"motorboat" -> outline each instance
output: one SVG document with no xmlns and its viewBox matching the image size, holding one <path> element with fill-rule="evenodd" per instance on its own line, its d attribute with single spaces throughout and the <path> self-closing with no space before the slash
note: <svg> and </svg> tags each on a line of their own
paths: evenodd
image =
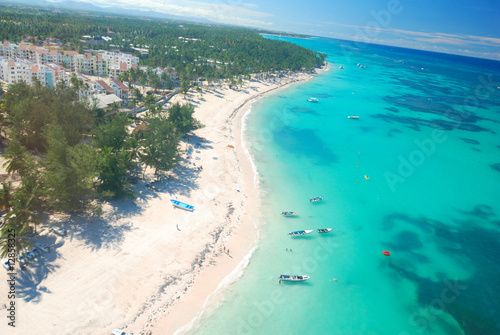
<svg viewBox="0 0 500 335">
<path fill-rule="evenodd" d="M 320 229 L 317 229 L 317 232 L 321 234 L 327 233 L 331 231 L 333 229 L 331 228 L 324 228 Z"/>
<path fill-rule="evenodd" d="M 304 275 L 280 275 L 280 278 L 279 276 L 280 281 L 294 281 L 296 282 L 301 281 L 305 281 L 309 279 L 311 277 Z"/>
<path fill-rule="evenodd" d="M 288 235 L 293 236 L 302 236 L 307 235 L 313 232 L 313 230 L 302 230 L 298 231 L 293 231 L 289 233 L 288 234 Z"/>
</svg>

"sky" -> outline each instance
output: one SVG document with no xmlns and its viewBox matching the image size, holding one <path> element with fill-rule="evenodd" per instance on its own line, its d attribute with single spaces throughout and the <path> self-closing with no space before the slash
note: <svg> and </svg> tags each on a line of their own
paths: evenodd
<svg viewBox="0 0 500 335">
<path fill-rule="evenodd" d="M 373 43 L 500 60 L 500 0 L 494 0 L 196 0 L 72 0 L 76 2 L 89 3 L 95 6 L 108 7 L 116 6 L 137 11 L 145 10 L 186 17 L 195 20 L 208 20 L 221 23 L 274 30 Z M 55 6 L 65 0 L 46 0 Z"/>
</svg>

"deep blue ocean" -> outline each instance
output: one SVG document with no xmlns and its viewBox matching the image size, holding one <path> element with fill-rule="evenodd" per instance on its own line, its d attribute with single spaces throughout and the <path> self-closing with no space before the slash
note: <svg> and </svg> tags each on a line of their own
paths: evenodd
<svg viewBox="0 0 500 335">
<path fill-rule="evenodd" d="M 330 70 L 310 80 L 266 96 L 254 104 L 246 120 L 245 140 L 257 168 L 263 206 L 254 217 L 260 228 L 260 242 L 240 278 L 222 289 L 196 321 L 192 334 L 372 334 L 383 335 L 434 334 L 500 334 L 500 62 L 323 38 L 302 39 L 280 38 L 327 54 Z M 330 233 L 321 235 L 315 232 L 305 237 L 291 237 L 286 234 L 292 230 L 334 228 Z M 308 275 L 311 279 L 302 283 L 278 283 L 279 274 Z M 297 218 L 281 217 L 281 211 L 297 211 Z M 312 203 L 307 199 L 323 195 L 323 201 Z M 319 103 L 307 102 L 313 96 Z"/>
</svg>

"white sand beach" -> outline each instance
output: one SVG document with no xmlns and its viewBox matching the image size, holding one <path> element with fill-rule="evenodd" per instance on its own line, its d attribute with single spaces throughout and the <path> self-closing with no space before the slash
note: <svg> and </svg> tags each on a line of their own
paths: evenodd
<svg viewBox="0 0 500 335">
<path fill-rule="evenodd" d="M 192 159 L 186 159 L 174 170 L 170 179 L 154 182 L 150 173 L 151 189 L 143 181 L 133 187 L 138 193 L 137 200 L 117 201 L 106 204 L 102 218 L 86 217 L 71 217 L 64 214 L 54 215 L 46 219 L 37 229 L 40 234 L 34 239 L 51 247 L 51 251 L 42 255 L 16 276 L 16 328 L 7 326 L 5 305 L 9 303 L 6 271 L 0 270 L 0 334 L 110 334 L 112 329 L 119 328 L 134 334 L 172 334 L 195 318 L 208 298 L 217 288 L 219 284 L 258 243 L 258 197 L 252 166 L 242 147 L 241 125 L 244 114 L 261 95 L 292 83 L 309 79 L 310 74 L 295 75 L 266 82 L 256 81 L 247 82 L 240 91 L 227 88 L 214 87 L 204 90 L 202 97 L 193 91 L 188 98 L 196 107 L 195 117 L 205 125 L 186 145 L 196 145 Z M 193 213 L 172 207 L 171 198 L 196 206 Z M 60 237 L 50 232 L 50 225 L 61 225 L 69 231 L 66 237 Z M 184 101 L 184 97 L 179 94 L 172 101 Z"/>
</svg>

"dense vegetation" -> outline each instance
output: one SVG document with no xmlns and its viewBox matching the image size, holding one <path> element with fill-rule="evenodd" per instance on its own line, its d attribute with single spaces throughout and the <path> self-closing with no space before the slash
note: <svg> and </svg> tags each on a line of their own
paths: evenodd
<svg viewBox="0 0 500 335">
<path fill-rule="evenodd" d="M 310 50 L 288 42 L 265 39 L 255 30 L 244 28 L 192 23 L 181 23 L 158 19 L 143 20 L 131 17 L 106 17 L 88 13 L 57 12 L 47 9 L 35 9 L 29 10 L 8 6 L 0 10 L 0 40 L 8 40 L 18 42 L 27 36 L 36 37 L 38 41 L 48 38 L 54 38 L 61 41 L 66 47 L 81 50 L 88 48 L 113 50 L 118 49 L 125 52 L 135 52 L 132 47 L 149 48 L 149 54 L 141 56 L 141 64 L 152 66 L 172 67 L 179 73 L 191 79 L 202 77 L 217 79 L 262 72 L 286 70 L 294 71 L 303 69 L 310 70 L 323 64 L 325 55 Z M 100 46 L 83 44 L 82 39 L 83 35 L 98 36 L 109 36 L 113 39 Z"/>
<path fill-rule="evenodd" d="M 153 168 L 157 174 L 170 170 L 177 163 L 180 153 L 180 140 L 184 134 L 202 126 L 193 116 L 194 106 L 174 104 L 168 113 L 162 111 L 162 106 L 151 104 L 143 123 L 142 131 L 130 132 L 126 129 L 131 122 L 123 112 L 112 118 L 104 117 L 105 113 L 88 102 L 78 100 L 76 89 L 61 86 L 54 90 L 38 84 L 30 86 L 23 82 L 9 86 L 8 94 L 2 98 L 2 132 L 5 136 L 4 141 L 7 173 L 21 176 L 21 185 L 15 188 L 9 183 L 3 183 L 0 193 L 0 207 L 6 208 L 6 228 L 1 230 L 0 243 L 0 253 L 7 250 L 5 233 L 10 229 L 14 229 L 18 240 L 16 246 L 21 249 L 27 244 L 23 236 L 39 222 L 40 213 L 51 211 L 66 211 L 79 213 L 98 210 L 94 200 L 101 198 L 133 197 L 130 181 L 138 176 L 141 170 L 147 167 Z"/>
<path fill-rule="evenodd" d="M 150 92 L 144 96 L 132 84 L 148 82 L 155 91 L 161 88 L 172 89 L 173 83 L 165 73 L 159 76 L 150 69 L 146 71 L 134 70 L 121 74 L 121 79 L 130 81 L 132 97 L 129 108 L 142 101 L 149 109 L 140 131 L 128 132 L 130 121 L 124 113 L 111 118 L 93 104 L 78 100 L 77 90 L 84 84 L 71 77 L 72 88 L 60 86 L 53 90 L 36 83 L 32 87 L 24 83 L 10 85 L 6 95 L 0 85 L 1 111 L 1 129 L 7 172 L 21 177 L 19 187 L 4 182 L 0 191 L 0 206 L 6 210 L 4 229 L 0 229 L 0 255 L 8 250 L 7 237 L 11 229 L 15 230 L 17 252 L 26 247 L 25 234 L 40 222 L 40 214 L 48 211 L 99 212 L 95 199 L 103 198 L 120 198 L 134 196 L 130 184 L 146 166 L 154 169 L 156 174 L 171 170 L 179 160 L 181 136 L 202 126 L 193 116 L 193 105 L 173 105 L 166 114 Z M 86 49 L 117 50 L 139 54 L 134 48 L 148 48 L 148 54 L 140 56 L 140 64 L 156 67 L 173 68 L 180 77 L 181 92 L 186 93 L 194 79 L 202 78 L 209 81 L 224 78 L 230 79 L 231 85 L 239 85 L 242 77 L 261 72 L 309 70 L 324 64 L 324 55 L 287 42 L 265 39 L 256 30 L 214 25 L 175 22 L 158 19 L 143 20 L 138 18 L 101 16 L 96 14 L 66 12 L 42 9 L 0 5 L 0 41 L 20 42 L 24 40 L 40 45 L 49 38 L 61 43 L 62 48 L 76 50 L 81 53 Z M 88 44 L 82 40 L 84 35 L 107 36 L 113 38 L 100 46 Z"/>
</svg>

